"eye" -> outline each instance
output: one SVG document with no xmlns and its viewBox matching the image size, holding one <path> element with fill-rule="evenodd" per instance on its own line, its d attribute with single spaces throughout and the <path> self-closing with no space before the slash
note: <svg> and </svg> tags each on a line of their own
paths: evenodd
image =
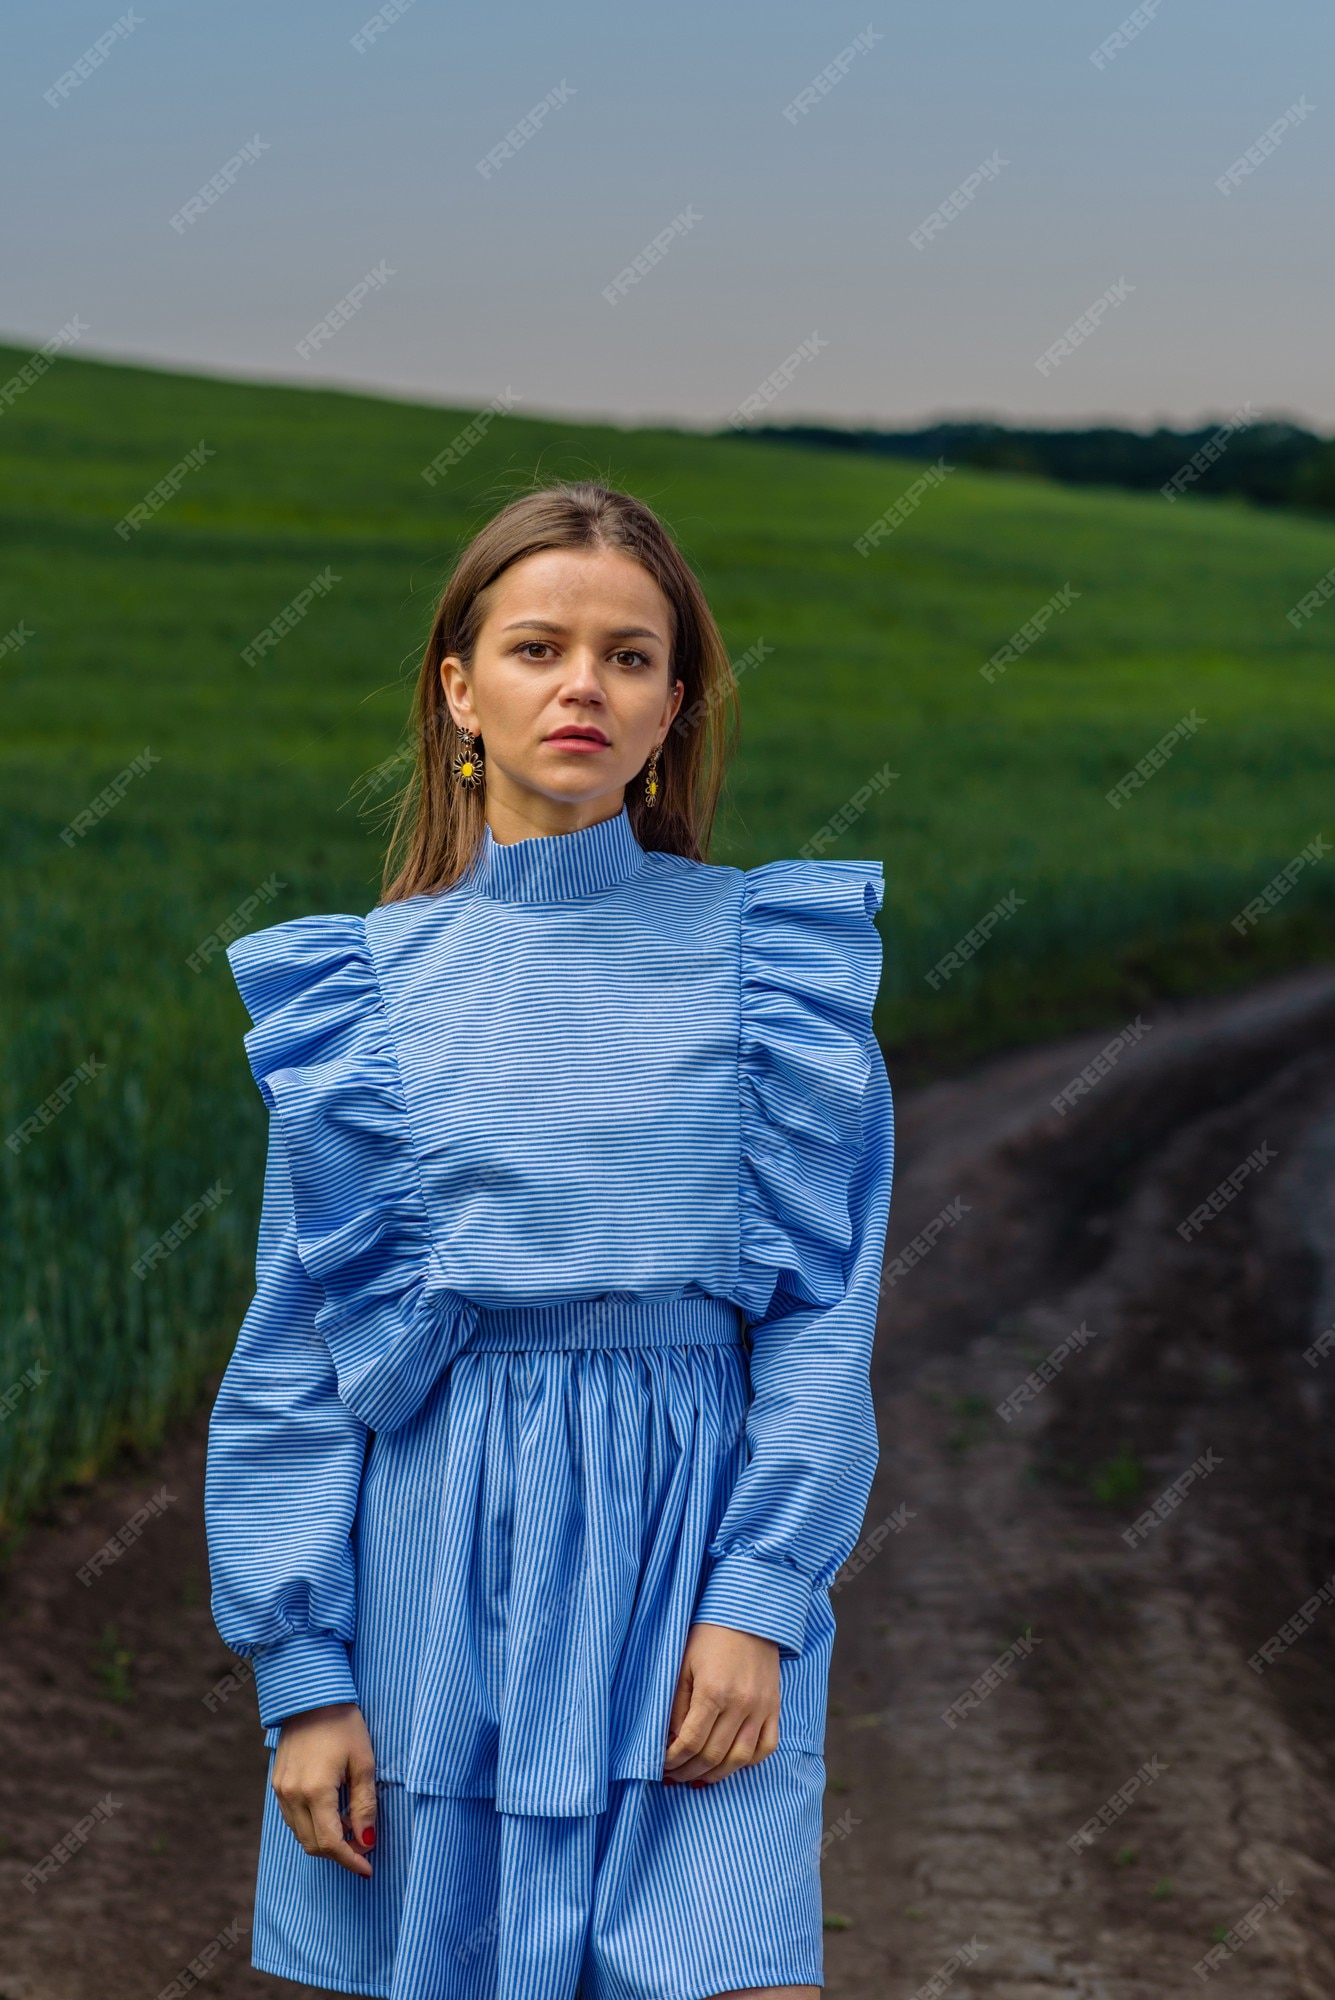
<svg viewBox="0 0 1335 2000">
<path fill-rule="evenodd" d="M 540 652 L 549 650 L 547 642 L 533 641 L 519 643 L 515 650 L 521 654 L 530 654 L 530 648 L 537 648 Z"/>
<path fill-rule="evenodd" d="M 646 667 L 651 665 L 649 658 L 646 654 L 635 649 L 621 649 L 613 656 L 619 660 L 629 659 L 634 661 L 638 661 Z"/>
</svg>

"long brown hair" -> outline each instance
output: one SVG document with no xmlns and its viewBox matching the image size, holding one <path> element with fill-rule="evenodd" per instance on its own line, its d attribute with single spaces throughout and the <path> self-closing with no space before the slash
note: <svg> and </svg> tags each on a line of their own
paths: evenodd
<svg viewBox="0 0 1335 2000">
<path fill-rule="evenodd" d="M 705 860 L 721 787 L 739 724 L 737 685 L 725 646 L 699 583 L 664 524 L 647 505 L 630 495 L 592 482 L 569 482 L 541 488 L 514 499 L 484 525 L 463 550 L 442 593 L 422 661 L 415 696 L 413 770 L 395 808 L 383 875 L 382 904 L 448 888 L 466 871 L 483 840 L 485 786 L 464 786 L 453 777 L 452 760 L 459 737 L 441 686 L 440 666 L 446 656 L 456 653 L 469 668 L 488 608 L 487 589 L 511 564 L 546 549 L 619 550 L 636 559 L 658 583 L 672 613 L 669 676 L 684 682 L 682 703 L 661 749 L 658 803 L 649 808 L 639 787 L 627 786 L 626 808 L 637 839 L 646 848 Z"/>
</svg>

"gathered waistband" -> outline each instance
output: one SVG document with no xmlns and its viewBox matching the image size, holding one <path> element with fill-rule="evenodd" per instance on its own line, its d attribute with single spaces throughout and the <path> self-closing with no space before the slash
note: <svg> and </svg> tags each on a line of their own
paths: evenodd
<svg viewBox="0 0 1335 2000">
<path fill-rule="evenodd" d="M 464 1349 L 579 1349 L 608 1347 L 749 1344 L 742 1310 L 733 1302 L 709 1294 L 689 1294 L 652 1300 L 614 1291 L 591 1298 L 496 1307 L 476 1305 L 476 1323 Z"/>
</svg>

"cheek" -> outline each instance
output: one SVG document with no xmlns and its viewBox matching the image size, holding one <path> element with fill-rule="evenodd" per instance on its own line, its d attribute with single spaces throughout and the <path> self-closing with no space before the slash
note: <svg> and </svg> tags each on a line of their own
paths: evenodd
<svg viewBox="0 0 1335 2000">
<path fill-rule="evenodd" d="M 548 697 L 534 676 L 527 676 L 512 663 L 500 663 L 494 671 L 475 684 L 473 691 L 474 705 L 484 731 L 489 729 L 494 739 L 530 733 L 546 708 Z"/>
</svg>

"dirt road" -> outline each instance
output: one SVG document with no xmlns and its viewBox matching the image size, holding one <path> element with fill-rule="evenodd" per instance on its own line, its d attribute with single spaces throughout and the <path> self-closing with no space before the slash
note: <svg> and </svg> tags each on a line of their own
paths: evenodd
<svg viewBox="0 0 1335 2000">
<path fill-rule="evenodd" d="M 839 1715 L 830 1724 L 826 1913 L 851 1919 L 827 1938 L 827 1982 L 833 1996 L 909 1995 L 956 1960 L 950 1991 L 1004 2000 L 1162 2000 L 1208 1988 L 1257 2000 L 1328 2000 L 1335 1991 L 1335 1827 L 1328 1748 L 1335 1709 L 1335 1607 L 1312 1595 L 1335 1571 L 1335 1495 L 1329 1439 L 1335 1358 L 1302 1359 L 1335 1317 L 1335 974 L 1321 971 L 1206 1007 L 1146 1009 L 1137 1024 L 1001 1061 L 904 1103 L 877 1372 L 882 1460 L 866 1523 L 889 1525 L 877 1554 L 837 1591 Z M 932 1247 L 898 1274 L 893 1257 L 942 1216 Z M 1056 1112 L 1051 1102 L 1093 1062 L 1092 1084 Z M 1293 1635 L 1255 1670 L 1248 1661 L 1287 1622 Z M 1033 1375 L 1028 1400 L 1007 1401 Z"/>
<path fill-rule="evenodd" d="M 1335 1359 L 1317 1338 L 1335 1323 L 1335 969 L 1185 1010 L 1148 1005 L 1140 1018 L 898 1097 L 899 1154 L 876 1368 L 882 1456 L 862 1551 L 838 1585 L 824 1872 L 830 2000 L 901 2000 L 936 1992 L 1014 2000 L 1167 2000 L 1206 1988 L 1255 2000 L 1328 2000 L 1335 1991 L 1335 1807 L 1328 1744 L 1335 1703 L 1335 1475 L 1326 1441 L 1335 1407 Z M 234 1663 L 211 1626 L 201 1511 L 205 1410 L 162 1455 L 52 1509 L 0 1585 L 0 2000 L 149 2000 L 206 1954 L 208 1991 L 227 2000 L 300 1992 L 249 1968 L 248 1923 L 264 1759 L 250 1686 L 205 1705 Z M 76 1571 L 113 1531 L 163 1488 L 168 1495 L 134 1544 L 87 1588 Z M 72 1828 L 82 1828 L 33 1893 L 22 1881 Z"/>
</svg>

